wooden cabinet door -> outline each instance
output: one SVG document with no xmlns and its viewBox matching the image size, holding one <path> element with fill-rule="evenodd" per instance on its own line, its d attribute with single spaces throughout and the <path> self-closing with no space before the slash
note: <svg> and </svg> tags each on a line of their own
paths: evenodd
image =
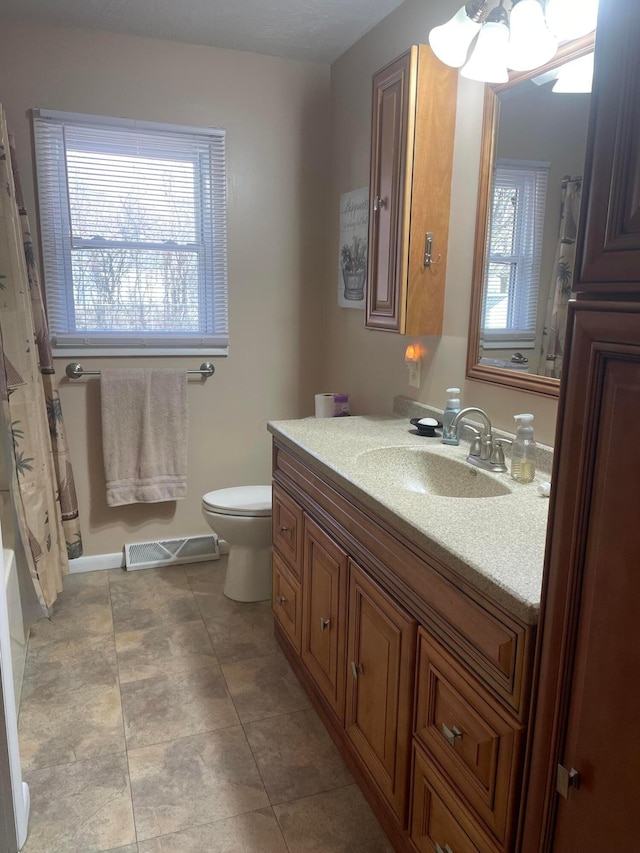
<svg viewBox="0 0 640 853">
<path fill-rule="evenodd" d="M 349 598 L 347 659 L 348 665 L 345 729 L 361 759 L 403 825 L 405 820 L 411 727 L 416 636 L 416 623 L 361 569 L 349 559 Z"/>
<path fill-rule="evenodd" d="M 406 200 L 405 178 L 407 166 L 406 150 L 409 118 L 412 67 L 415 77 L 415 60 L 412 65 L 412 52 L 407 52 L 374 76 L 373 87 L 371 165 L 369 211 L 369 259 L 367 301 L 367 326 L 402 332 L 405 318 L 405 301 L 403 297 L 402 281 L 406 276 L 406 252 L 402 252 L 402 242 L 407 239 L 402 227 Z"/>
<path fill-rule="evenodd" d="M 379 71 L 373 78 L 373 85 L 366 327 L 411 335 L 439 335 L 442 331 L 449 224 L 452 163 L 457 91 L 457 71 L 441 63 L 427 45 L 414 45 L 408 52 Z M 429 245 L 433 263 L 424 260 Z"/>
<path fill-rule="evenodd" d="M 640 454 L 638 445 L 640 404 L 640 304 L 576 303 L 570 314 L 571 344 L 558 433 L 560 454 L 553 481 L 547 573 L 544 596 L 539 695 L 532 751 L 533 761 L 523 850 L 587 851 L 639 849 L 640 709 Z M 566 799 L 556 792 L 558 767 L 579 772 L 579 788 L 568 788 Z"/>
<path fill-rule="evenodd" d="M 590 135 L 587 153 L 584 210 L 577 256 L 582 255 L 574 290 L 595 293 L 619 292 L 640 294 L 640 50 L 640 4 L 635 0 L 608 0 L 601 3 L 595 50 L 595 73 L 592 100 Z"/>
<path fill-rule="evenodd" d="M 302 659 L 318 687 L 340 721 L 344 718 L 346 600 L 347 556 L 334 540 L 309 518 L 305 516 L 304 523 Z"/>
</svg>

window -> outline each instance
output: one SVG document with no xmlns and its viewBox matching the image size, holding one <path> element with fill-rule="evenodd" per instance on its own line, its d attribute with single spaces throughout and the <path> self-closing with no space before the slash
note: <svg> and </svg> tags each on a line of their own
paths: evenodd
<svg viewBox="0 0 640 853">
<path fill-rule="evenodd" d="M 482 334 L 484 343 L 492 343 L 496 346 L 505 346 L 512 342 L 535 342 L 545 205 L 549 164 L 514 161 L 498 161 L 494 173 L 488 241 L 489 247 L 485 276 L 485 297 L 483 305 Z"/>
<path fill-rule="evenodd" d="M 72 355 L 81 351 L 97 354 L 226 354 L 228 344 L 227 301 L 225 131 L 154 124 L 40 110 L 34 115 L 34 128 L 43 261 L 50 332 L 57 355 Z"/>
</svg>

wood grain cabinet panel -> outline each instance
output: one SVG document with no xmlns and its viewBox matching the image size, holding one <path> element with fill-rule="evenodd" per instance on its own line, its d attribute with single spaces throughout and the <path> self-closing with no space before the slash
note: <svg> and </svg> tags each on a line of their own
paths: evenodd
<svg viewBox="0 0 640 853">
<path fill-rule="evenodd" d="M 303 569 L 303 624 L 302 659 L 314 681 L 341 722 L 344 718 L 346 605 L 347 555 L 328 534 L 306 516 L 304 520 Z"/>
<path fill-rule="evenodd" d="M 301 649 L 302 608 L 300 584 L 294 578 L 284 562 L 274 550 L 272 557 L 272 611 L 299 654 Z"/>
<path fill-rule="evenodd" d="M 640 14 L 636 0 L 610 0 L 601 3 L 595 51 L 595 73 L 591 107 L 591 121 L 587 151 L 584 207 L 577 250 L 576 279 L 573 289 L 585 293 L 610 295 L 617 292 L 640 295 L 640 62 L 637 57 L 640 40 Z"/>
<path fill-rule="evenodd" d="M 361 569 L 349 559 L 348 668 L 345 730 L 361 759 L 404 826 L 410 744 L 416 623 Z"/>
<path fill-rule="evenodd" d="M 514 828 L 523 731 L 516 721 L 511 719 L 480 683 L 458 664 L 426 630 L 419 629 L 415 736 L 433 757 L 443 773 L 460 794 L 462 800 L 495 836 L 498 842 L 509 847 Z"/>
<path fill-rule="evenodd" d="M 302 510 L 298 504 L 274 483 L 273 490 L 272 531 L 273 544 L 288 565 L 299 581 L 301 577 L 302 549 Z"/>
<path fill-rule="evenodd" d="M 413 758 L 412 800 L 410 829 L 411 842 L 420 853 L 497 853 L 498 848 L 482 835 L 465 814 L 461 814 L 454 797 L 445 785 L 439 783 L 427 757 L 419 747 L 415 747 Z"/>
<path fill-rule="evenodd" d="M 441 335 L 442 328 L 457 87 L 457 72 L 438 61 L 427 45 L 416 46 L 377 73 L 373 81 L 367 310 L 366 327 L 414 335 Z M 426 233 L 432 233 L 434 264 L 425 266 Z"/>
</svg>

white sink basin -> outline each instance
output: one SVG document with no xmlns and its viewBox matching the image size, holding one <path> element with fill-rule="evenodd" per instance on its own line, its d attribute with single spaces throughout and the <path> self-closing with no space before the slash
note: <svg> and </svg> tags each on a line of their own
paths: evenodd
<svg viewBox="0 0 640 853">
<path fill-rule="evenodd" d="M 408 447 L 385 447 L 364 452 L 356 457 L 354 473 L 364 480 L 384 481 L 387 486 L 404 489 L 415 493 L 458 498 L 487 498 L 503 496 L 513 493 L 506 474 L 494 475 L 484 471 L 464 461 L 439 453 Z"/>
</svg>

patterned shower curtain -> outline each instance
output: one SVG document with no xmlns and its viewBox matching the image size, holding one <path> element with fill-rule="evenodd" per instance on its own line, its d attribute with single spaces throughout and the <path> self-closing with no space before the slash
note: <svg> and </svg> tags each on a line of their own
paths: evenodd
<svg viewBox="0 0 640 853">
<path fill-rule="evenodd" d="M 574 271 L 576 249 L 575 245 L 577 233 L 581 200 L 582 178 L 572 178 L 568 176 L 563 179 L 562 188 L 562 203 L 559 240 L 555 258 L 554 273 L 549 295 L 541 347 L 541 364 L 544 368 L 544 375 L 557 378 L 561 376 L 565 342 L 567 317 L 567 306 L 571 293 Z"/>
<path fill-rule="evenodd" d="M 68 572 L 68 558 L 82 555 L 82 543 L 73 475 L 67 447 L 59 395 L 54 385 L 54 371 L 42 296 L 28 220 L 23 203 L 15 156 L 10 147 L 4 111 L 0 105 L 0 365 L 3 369 L 1 387 L 2 424 L 11 431 L 12 455 L 12 493 L 18 523 L 36 592 L 43 607 L 51 607 L 62 587 L 62 576 Z"/>
</svg>

